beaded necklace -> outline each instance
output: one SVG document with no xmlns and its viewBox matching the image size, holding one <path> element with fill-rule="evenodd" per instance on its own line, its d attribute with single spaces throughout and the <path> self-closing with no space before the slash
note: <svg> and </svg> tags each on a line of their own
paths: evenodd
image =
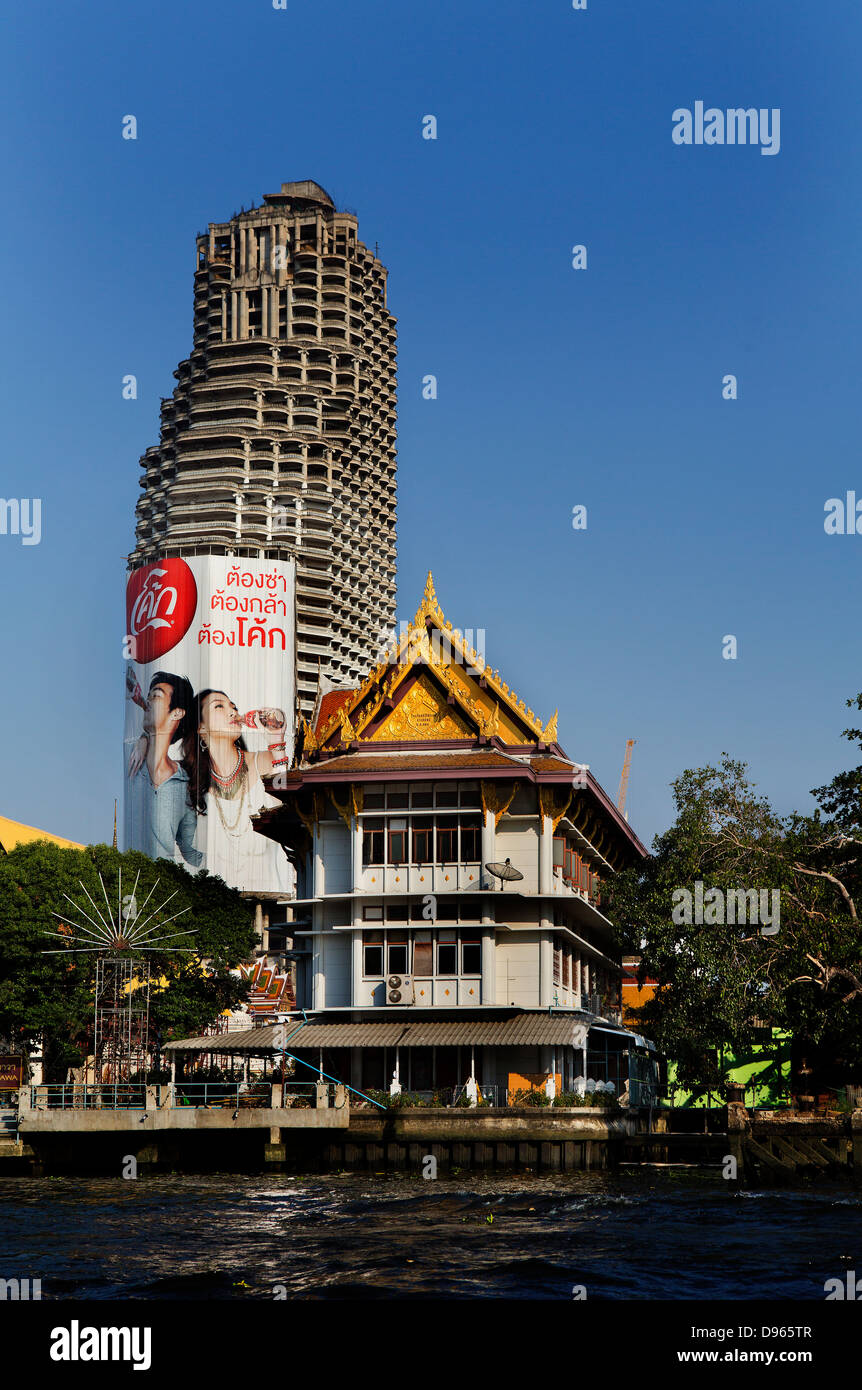
<svg viewBox="0 0 862 1390">
<path fill-rule="evenodd" d="M 245 766 L 244 750 L 239 749 L 236 766 L 227 777 L 223 777 L 218 774 L 210 760 L 210 776 L 222 796 L 230 798 L 233 794 L 242 778 Z"/>
</svg>

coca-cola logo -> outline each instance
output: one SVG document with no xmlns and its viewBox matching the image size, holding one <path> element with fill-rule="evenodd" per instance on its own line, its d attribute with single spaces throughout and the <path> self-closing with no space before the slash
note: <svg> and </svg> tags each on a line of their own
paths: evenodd
<svg viewBox="0 0 862 1390">
<path fill-rule="evenodd" d="M 132 658 L 142 665 L 159 658 L 174 647 L 188 631 L 195 613 L 197 602 L 197 588 L 191 569 L 183 559 L 171 558 L 150 564 L 135 571 L 128 580 L 126 597 L 127 633 Z"/>
</svg>

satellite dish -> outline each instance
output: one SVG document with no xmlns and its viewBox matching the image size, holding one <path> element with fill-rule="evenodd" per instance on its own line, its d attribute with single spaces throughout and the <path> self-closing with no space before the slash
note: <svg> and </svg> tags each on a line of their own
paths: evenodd
<svg viewBox="0 0 862 1390">
<path fill-rule="evenodd" d="M 507 858 L 504 863 L 494 862 L 485 864 L 486 869 L 501 880 L 504 885 L 506 881 L 513 881 L 522 880 L 524 876 L 523 873 L 512 866 L 509 858 Z"/>
</svg>

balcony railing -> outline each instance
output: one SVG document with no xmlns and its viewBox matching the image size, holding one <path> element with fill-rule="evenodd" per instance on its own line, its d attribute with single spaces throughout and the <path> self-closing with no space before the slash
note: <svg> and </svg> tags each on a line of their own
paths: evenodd
<svg viewBox="0 0 862 1390">
<path fill-rule="evenodd" d="M 30 1106 L 34 1109 L 109 1109 L 118 1110 L 146 1108 L 146 1087 L 142 1084 L 90 1085 L 69 1083 L 49 1085 L 34 1085 L 30 1087 Z"/>
<path fill-rule="evenodd" d="M 280 1083 L 267 1080 L 246 1082 L 193 1081 L 153 1084 L 77 1084 L 32 1085 L 27 1088 L 30 1110 L 145 1110 L 186 1108 L 243 1110 L 248 1109 L 333 1107 L 337 1100 L 335 1084 L 330 1082 L 288 1080 Z"/>
</svg>

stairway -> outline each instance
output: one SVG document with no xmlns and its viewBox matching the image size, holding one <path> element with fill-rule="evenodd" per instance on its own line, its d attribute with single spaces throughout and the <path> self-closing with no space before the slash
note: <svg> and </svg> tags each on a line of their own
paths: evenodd
<svg viewBox="0 0 862 1390">
<path fill-rule="evenodd" d="M 18 1138 L 18 1113 L 16 1109 L 0 1106 L 0 1152 L 8 1151 L 10 1144 L 17 1144 Z"/>
</svg>

